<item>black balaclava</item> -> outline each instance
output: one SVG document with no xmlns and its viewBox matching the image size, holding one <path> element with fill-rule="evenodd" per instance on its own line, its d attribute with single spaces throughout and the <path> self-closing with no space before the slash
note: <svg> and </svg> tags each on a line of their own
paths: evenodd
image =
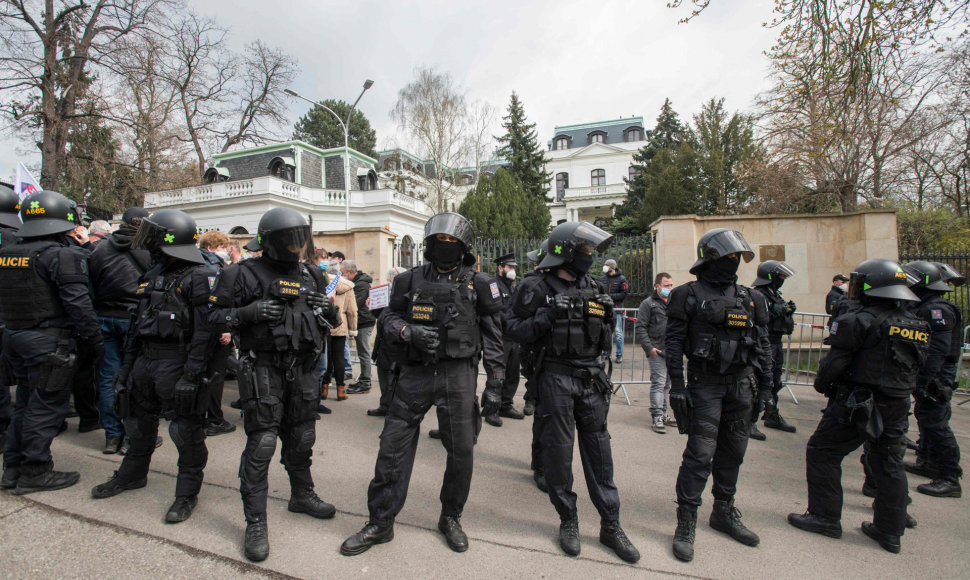
<svg viewBox="0 0 970 580">
<path fill-rule="evenodd" d="M 770 287 L 776 291 L 780 290 L 786 279 L 781 276 L 775 276 L 771 281 Z"/>
<path fill-rule="evenodd" d="M 737 271 L 740 265 L 740 260 L 731 258 L 726 256 L 711 262 L 698 274 L 699 278 L 714 285 L 727 285 L 734 284 L 737 280 Z"/>
<path fill-rule="evenodd" d="M 593 261 L 593 255 L 581 252 L 577 252 L 572 261 L 564 264 L 562 267 L 574 276 L 578 278 L 584 276 L 589 270 Z"/>
<path fill-rule="evenodd" d="M 447 242 L 435 239 L 431 251 L 431 258 L 434 265 L 441 270 L 448 271 L 453 269 L 459 266 L 464 255 L 464 250 L 463 245 L 459 242 Z"/>
</svg>

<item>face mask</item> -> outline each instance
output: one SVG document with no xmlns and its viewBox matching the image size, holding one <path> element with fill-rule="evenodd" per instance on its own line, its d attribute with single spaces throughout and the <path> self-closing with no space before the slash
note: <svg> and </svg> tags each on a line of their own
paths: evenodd
<svg viewBox="0 0 970 580">
<path fill-rule="evenodd" d="M 668 298 L 671 293 L 672 289 L 663 287 L 659 289 L 659 293 L 661 297 Z"/>
<path fill-rule="evenodd" d="M 230 256 L 228 252 L 226 251 L 217 251 L 213 253 L 220 258 L 225 262 L 229 262 L 230 260 Z"/>
<path fill-rule="evenodd" d="M 610 269 L 609 266 L 605 266 L 604 264 L 603 269 L 604 274 L 608 274 Z"/>
<path fill-rule="evenodd" d="M 326 271 L 329 267 L 329 262 L 327 261 L 321 261 L 318 265 L 318 266 L 321 270 Z"/>
<path fill-rule="evenodd" d="M 514 281 L 516 277 L 516 274 L 515 270 L 509 270 L 505 273 L 505 277 L 509 280 Z"/>
<path fill-rule="evenodd" d="M 581 253 L 576 255 L 572 262 L 563 265 L 563 268 L 576 277 L 580 277 L 586 274 L 589 270 L 593 261 L 593 256 L 591 255 Z"/>
<path fill-rule="evenodd" d="M 847 292 L 848 290 L 848 285 L 846 284 L 841 284 L 836 286 L 843 292 Z"/>
<path fill-rule="evenodd" d="M 463 255 L 463 250 L 462 245 L 458 242 L 445 242 L 436 240 L 432 252 L 432 260 L 435 265 L 441 269 L 445 270 L 449 270 L 458 266 Z"/>
</svg>

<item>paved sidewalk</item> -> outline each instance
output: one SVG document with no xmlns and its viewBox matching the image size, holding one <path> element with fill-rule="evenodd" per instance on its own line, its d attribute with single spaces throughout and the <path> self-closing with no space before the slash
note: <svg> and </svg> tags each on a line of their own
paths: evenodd
<svg viewBox="0 0 970 580">
<path fill-rule="evenodd" d="M 650 431 L 648 386 L 629 386 L 633 407 L 616 398 L 609 418 L 624 529 L 643 555 L 638 565 L 626 565 L 598 542 L 598 518 L 588 499 L 577 450 L 574 463 L 583 547 L 580 558 L 564 556 L 557 544 L 558 518 L 547 497 L 534 487 L 529 469 L 531 421 L 507 420 L 500 430 L 485 424 L 477 446 L 475 477 L 462 521 L 472 548 L 462 555 L 451 552 L 436 529 L 445 453 L 440 443 L 425 435 L 437 422 L 432 412 L 424 422 L 408 501 L 397 521 L 394 541 L 351 559 L 338 554 L 339 544 L 362 526 L 366 518 L 366 487 L 372 474 L 382 420 L 363 414 L 377 403 L 377 391 L 327 403 L 335 411 L 318 422 L 313 469 L 318 495 L 338 506 L 337 518 L 325 522 L 287 512 L 288 481 L 278 460 L 271 465 L 269 514 L 271 556 L 256 566 L 241 555 L 244 524 L 238 490 L 238 462 L 244 443 L 239 412 L 226 407 L 226 417 L 241 428 L 234 433 L 208 439 L 210 457 L 199 505 L 189 522 L 167 526 L 162 517 L 173 498 L 176 452 L 163 428 L 166 443 L 155 453 L 148 487 L 104 500 L 90 499 L 90 488 L 108 478 L 122 457 L 101 455 L 103 432 L 77 434 L 76 423 L 53 444 L 57 468 L 82 472 L 81 483 L 69 489 L 18 497 L 0 492 L 0 578 L 68 577 L 99 578 L 142 576 L 182 578 L 256 577 L 487 578 L 555 577 L 636 578 L 680 576 L 708 578 L 760 578 L 825 577 L 837 578 L 966 577 L 970 563 L 965 544 L 970 513 L 966 499 L 935 499 L 915 493 L 915 485 L 926 480 L 911 476 L 914 502 L 910 511 L 920 524 L 904 536 L 902 555 L 889 555 L 862 534 L 858 524 L 871 518 L 871 500 L 861 495 L 862 475 L 858 452 L 845 460 L 844 539 L 835 540 L 795 530 L 784 521 L 787 513 L 805 511 L 804 444 L 816 424 L 824 400 L 807 387 L 798 387 L 799 407 L 783 400 L 782 412 L 799 430 L 793 435 L 767 430 L 768 442 L 752 441 L 742 470 L 737 503 L 747 525 L 762 536 L 759 548 L 745 547 L 709 528 L 710 492 L 700 513 L 694 563 L 681 563 L 672 556 L 669 543 L 676 524 L 674 484 L 685 439 L 673 429 L 663 436 Z M 953 428 L 965 450 L 970 438 L 970 405 L 954 407 Z M 227 383 L 226 402 L 235 397 L 235 383 Z"/>
</svg>

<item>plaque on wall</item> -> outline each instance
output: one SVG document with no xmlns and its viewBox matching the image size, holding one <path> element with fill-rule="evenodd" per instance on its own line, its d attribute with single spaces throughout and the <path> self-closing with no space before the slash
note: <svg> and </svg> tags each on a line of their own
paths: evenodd
<svg viewBox="0 0 970 580">
<path fill-rule="evenodd" d="M 760 262 L 770 260 L 785 261 L 785 245 L 763 245 L 759 247 Z"/>
</svg>

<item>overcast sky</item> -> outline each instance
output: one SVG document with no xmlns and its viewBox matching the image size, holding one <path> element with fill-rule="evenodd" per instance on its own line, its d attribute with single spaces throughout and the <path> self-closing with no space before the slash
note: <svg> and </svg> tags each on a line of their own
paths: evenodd
<svg viewBox="0 0 970 580">
<path fill-rule="evenodd" d="M 765 52 L 777 33 L 761 26 L 771 15 L 772 0 L 720 0 L 688 25 L 676 23 L 687 11 L 666 9 L 666 0 L 433 0 L 346 0 L 342 2 L 300 0 L 207 0 L 191 2 L 197 10 L 231 29 L 231 41 L 239 47 L 258 38 L 296 56 L 302 71 L 293 89 L 314 99 L 333 98 L 354 101 L 367 77 L 376 81 L 359 105 L 377 131 L 379 149 L 403 142 L 388 114 L 399 90 L 412 79 L 416 67 L 429 66 L 450 74 L 470 100 L 485 100 L 504 113 L 512 90 L 519 94 L 530 122 L 536 123 L 543 148 L 556 126 L 640 115 L 650 129 L 666 96 L 671 98 L 677 112 L 687 121 L 711 97 L 725 97 L 728 110 L 746 110 L 758 92 L 767 88 Z M 40 166 L 39 154 L 23 156 L 24 146 L 8 141 L 0 143 L 0 176 L 11 175 L 19 158 L 32 168 Z M 305 113 L 309 105 L 294 99 L 289 106 L 292 121 Z"/>
</svg>

